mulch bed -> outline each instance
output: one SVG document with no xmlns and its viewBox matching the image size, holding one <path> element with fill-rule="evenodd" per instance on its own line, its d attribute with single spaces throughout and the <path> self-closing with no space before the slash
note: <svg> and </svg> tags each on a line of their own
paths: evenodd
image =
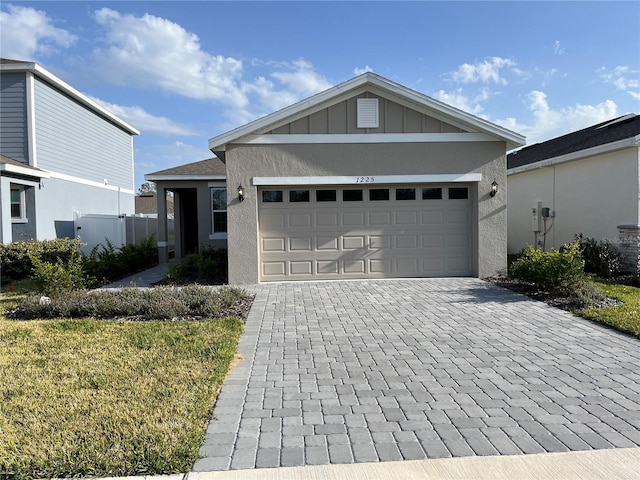
<svg viewBox="0 0 640 480">
<path fill-rule="evenodd" d="M 586 307 L 572 297 L 565 297 L 552 294 L 549 292 L 541 290 L 533 284 L 514 279 L 503 277 L 493 277 L 485 279 L 491 283 L 546 303 L 551 306 L 574 313 Z M 600 308 L 612 307 L 623 303 L 616 299 L 607 297 L 591 307 Z"/>
</svg>

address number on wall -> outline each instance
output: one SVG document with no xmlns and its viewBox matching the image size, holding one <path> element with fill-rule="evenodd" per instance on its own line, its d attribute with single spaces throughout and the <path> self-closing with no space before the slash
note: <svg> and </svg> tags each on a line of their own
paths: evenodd
<svg viewBox="0 0 640 480">
<path fill-rule="evenodd" d="M 356 183 L 374 183 L 375 181 L 375 177 L 367 176 L 359 176 L 361 177 L 356 177 Z"/>
</svg>

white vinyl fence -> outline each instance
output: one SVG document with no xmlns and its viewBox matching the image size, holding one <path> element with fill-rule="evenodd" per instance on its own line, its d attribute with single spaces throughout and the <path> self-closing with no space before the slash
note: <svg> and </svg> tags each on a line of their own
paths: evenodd
<svg viewBox="0 0 640 480">
<path fill-rule="evenodd" d="M 151 235 L 155 235 L 157 243 L 158 222 L 157 215 L 147 215 L 143 214 L 133 215 L 116 215 L 82 214 L 76 211 L 74 218 L 76 237 L 80 238 L 83 243 L 82 252 L 87 256 L 96 245 L 106 245 L 108 240 L 114 247 L 118 248 L 126 244 L 138 244 Z M 174 223 L 172 218 L 168 220 L 168 234 L 170 239 L 174 238 Z"/>
</svg>

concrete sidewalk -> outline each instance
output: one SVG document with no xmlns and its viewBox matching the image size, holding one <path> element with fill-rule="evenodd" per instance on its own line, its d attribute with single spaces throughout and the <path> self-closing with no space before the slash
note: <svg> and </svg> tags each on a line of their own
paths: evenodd
<svg viewBox="0 0 640 480">
<path fill-rule="evenodd" d="M 360 480 L 392 479 L 439 480 L 470 479 L 477 480 L 547 480 L 551 479 L 574 480 L 582 479 L 597 480 L 636 480 L 640 478 L 640 448 L 629 448 L 526 455 L 504 456 L 464 457 L 424 460 L 351 464 L 340 464 L 208 472 L 193 472 L 186 474 L 159 476 L 116 478 L 119 480 L 223 480 L 341 480 L 350 478 Z"/>
<path fill-rule="evenodd" d="M 164 263 L 140 272 L 102 287 L 108 289 L 130 287 L 139 287 L 143 288 L 150 287 L 154 284 L 164 279 L 167 273 L 170 264 Z"/>
</svg>

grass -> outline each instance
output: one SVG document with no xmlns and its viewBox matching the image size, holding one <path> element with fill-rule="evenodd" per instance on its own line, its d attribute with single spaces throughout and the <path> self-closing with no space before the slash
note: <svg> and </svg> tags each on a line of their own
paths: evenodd
<svg viewBox="0 0 640 480">
<path fill-rule="evenodd" d="M 243 327 L 242 319 L 230 318 L 204 321 L 140 322 L 82 319 L 12 321 L 0 318 L 0 478 L 25 479 L 48 477 L 115 476 L 187 472 L 196 460 L 213 404 L 235 354 L 238 339 Z M 16 298 L 3 299 L 2 309 L 11 306 Z"/>
<path fill-rule="evenodd" d="M 605 293 L 608 297 L 615 298 L 623 302 L 622 304 L 616 306 L 601 308 L 589 308 L 581 310 L 577 312 L 580 316 L 605 324 L 622 331 L 640 337 L 640 288 L 630 286 L 608 283 L 600 281 L 594 281 L 595 284 L 602 288 Z"/>
</svg>

